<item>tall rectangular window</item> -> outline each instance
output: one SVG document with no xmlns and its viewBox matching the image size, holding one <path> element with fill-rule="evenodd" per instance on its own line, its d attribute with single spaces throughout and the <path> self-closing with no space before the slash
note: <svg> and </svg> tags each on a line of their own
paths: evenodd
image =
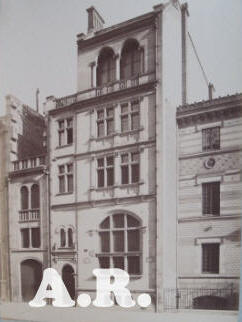
<svg viewBox="0 0 242 322">
<path fill-rule="evenodd" d="M 204 151 L 208 151 L 220 149 L 220 127 L 212 127 L 214 128 L 210 128 L 204 129 L 202 131 L 202 150 Z"/>
<path fill-rule="evenodd" d="M 114 133 L 114 108 L 112 107 L 105 107 L 107 108 L 98 109 L 97 112 L 97 136 L 100 137 L 106 136 L 110 135 Z"/>
<path fill-rule="evenodd" d="M 129 103 L 125 103 L 121 104 L 121 131 L 123 132 L 135 130 L 139 129 L 140 125 L 140 104 L 139 100 L 134 100 Z"/>
<path fill-rule="evenodd" d="M 220 249 L 220 245 L 217 243 L 208 243 L 206 244 L 202 244 L 202 272 L 205 273 L 211 273 L 218 274 L 219 272 L 219 265 Z"/>
<path fill-rule="evenodd" d="M 59 180 L 59 193 L 72 193 L 74 189 L 73 176 L 73 165 L 74 164 L 71 163 L 67 164 L 59 166 L 59 176 L 58 174 Z"/>
<path fill-rule="evenodd" d="M 69 119 L 66 119 L 58 121 L 58 130 L 59 142 L 59 146 L 63 146 L 68 145 L 73 143 L 73 119 L 71 118 L 67 118 Z"/>
<path fill-rule="evenodd" d="M 98 187 L 113 186 L 114 184 L 114 157 L 112 156 L 106 156 L 108 157 L 100 158 L 97 161 L 97 183 Z"/>
<path fill-rule="evenodd" d="M 38 228 L 33 228 L 31 229 L 32 245 L 33 248 L 39 248 L 40 246 L 40 228 L 36 227 Z"/>
<path fill-rule="evenodd" d="M 210 182 L 208 183 L 203 183 L 202 186 L 202 207 L 203 215 L 213 215 L 218 216 L 220 213 L 220 182 Z"/>
<path fill-rule="evenodd" d="M 28 248 L 30 247 L 30 243 L 29 228 L 25 228 L 21 229 L 21 236 L 22 248 Z"/>
<path fill-rule="evenodd" d="M 124 184 L 135 183 L 139 182 L 140 175 L 139 170 L 140 172 L 139 163 L 139 157 L 140 157 L 138 152 L 134 152 L 130 153 L 125 153 L 121 155 L 121 183 Z"/>
</svg>

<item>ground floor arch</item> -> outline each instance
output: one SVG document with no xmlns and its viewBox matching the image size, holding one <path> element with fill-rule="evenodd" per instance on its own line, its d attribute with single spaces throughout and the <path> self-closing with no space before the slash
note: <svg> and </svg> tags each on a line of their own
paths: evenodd
<svg viewBox="0 0 242 322">
<path fill-rule="evenodd" d="M 74 270 L 72 266 L 67 264 L 67 265 L 64 266 L 62 270 L 62 278 L 65 285 L 72 299 L 75 299 L 75 283 Z"/>
<path fill-rule="evenodd" d="M 21 289 L 22 299 L 24 302 L 28 302 L 33 299 L 38 289 L 42 279 L 42 264 L 36 260 L 32 259 L 28 259 L 24 261 L 23 261 L 20 266 L 21 274 Z"/>
</svg>

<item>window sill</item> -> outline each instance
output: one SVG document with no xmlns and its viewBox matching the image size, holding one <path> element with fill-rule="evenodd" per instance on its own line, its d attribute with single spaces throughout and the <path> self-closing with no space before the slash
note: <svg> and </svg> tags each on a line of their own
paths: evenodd
<svg viewBox="0 0 242 322">
<path fill-rule="evenodd" d="M 75 192 L 72 192 L 74 191 L 70 192 L 57 193 L 56 196 L 70 195 L 71 195 Z"/>
<path fill-rule="evenodd" d="M 144 181 L 139 181 L 139 182 L 124 184 L 122 184 L 117 187 L 121 188 L 125 188 L 134 187 L 144 184 Z"/>
<path fill-rule="evenodd" d="M 114 190 L 116 188 L 129 188 L 136 187 L 140 185 L 144 184 L 144 181 L 140 181 L 135 183 L 122 184 L 104 187 L 94 187 L 90 188 L 90 191 L 103 191 Z"/>
<path fill-rule="evenodd" d="M 73 143 L 69 143 L 71 144 L 67 144 L 59 146 L 56 147 L 56 150 L 68 147 L 73 146 Z"/>
<path fill-rule="evenodd" d="M 145 129 L 143 128 L 145 127 L 139 127 L 141 128 L 126 131 L 118 133 L 119 136 L 123 136 L 135 134 Z"/>
<path fill-rule="evenodd" d="M 144 130 L 144 127 L 140 127 L 140 128 L 132 130 L 130 130 L 122 132 L 115 132 L 109 135 L 102 136 L 98 137 L 92 137 L 91 136 L 90 141 L 102 141 L 106 139 L 110 139 L 116 137 L 114 136 L 119 136 L 123 137 L 121 136 L 133 135 L 139 132 Z"/>
</svg>

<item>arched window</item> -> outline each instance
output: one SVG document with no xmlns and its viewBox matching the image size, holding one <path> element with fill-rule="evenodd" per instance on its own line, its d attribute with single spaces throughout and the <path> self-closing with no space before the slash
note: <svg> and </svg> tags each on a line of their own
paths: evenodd
<svg viewBox="0 0 242 322">
<path fill-rule="evenodd" d="M 60 247 L 65 247 L 66 245 L 66 233 L 64 229 L 62 227 L 60 230 Z"/>
<path fill-rule="evenodd" d="M 122 50 L 121 58 L 120 63 L 120 76 L 122 80 L 125 79 L 129 79 L 140 74 L 141 74 L 143 67 L 143 50 L 139 47 L 139 43 L 135 40 L 134 39 L 130 39 L 126 41 Z"/>
<path fill-rule="evenodd" d="M 100 253 L 98 254 L 99 262 L 101 268 L 110 268 L 110 267 L 122 269 L 126 271 L 131 275 L 141 275 L 141 257 L 142 253 L 141 240 L 141 225 L 139 220 L 129 214 L 123 213 L 115 214 L 108 217 L 101 223 L 99 227 L 100 245 Z"/>
<path fill-rule="evenodd" d="M 31 208 L 34 209 L 39 209 L 40 205 L 40 199 L 39 190 L 39 186 L 37 184 L 33 184 L 35 185 L 32 185 L 31 190 Z"/>
<path fill-rule="evenodd" d="M 68 228 L 68 247 L 71 247 L 69 248 L 73 247 L 73 230 L 70 228 Z"/>
<path fill-rule="evenodd" d="M 110 48 L 104 48 L 101 52 L 98 58 L 97 73 L 97 86 L 101 86 L 115 81 L 116 75 L 116 71 L 115 56 L 113 50 Z"/>
<path fill-rule="evenodd" d="M 28 209 L 29 207 L 29 195 L 28 188 L 25 186 L 24 185 L 21 189 L 21 209 L 24 210 Z"/>
</svg>

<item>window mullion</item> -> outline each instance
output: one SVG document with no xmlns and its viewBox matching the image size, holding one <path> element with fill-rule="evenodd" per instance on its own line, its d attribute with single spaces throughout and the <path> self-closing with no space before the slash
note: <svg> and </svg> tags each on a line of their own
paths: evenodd
<svg viewBox="0 0 242 322">
<path fill-rule="evenodd" d="M 29 248 L 33 248 L 32 243 L 32 229 L 30 228 L 28 229 L 29 233 Z"/>
<path fill-rule="evenodd" d="M 114 252 L 113 241 L 113 216 L 111 216 L 110 221 L 110 230 L 109 234 L 110 246 L 110 253 L 113 253 Z M 110 259 L 111 261 L 111 258 Z"/>
</svg>

